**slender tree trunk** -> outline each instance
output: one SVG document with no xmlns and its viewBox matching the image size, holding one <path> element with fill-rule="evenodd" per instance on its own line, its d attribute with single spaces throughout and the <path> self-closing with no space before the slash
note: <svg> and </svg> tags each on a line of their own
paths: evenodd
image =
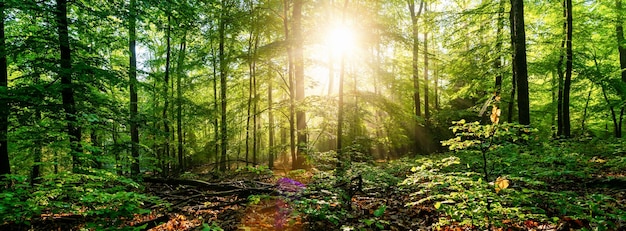
<svg viewBox="0 0 626 231">
<path fill-rule="evenodd" d="M 258 128 L 259 124 L 258 117 L 258 98 L 259 100 L 256 70 L 256 51 L 258 47 L 258 33 L 255 33 L 255 35 L 252 56 L 253 54 L 253 58 L 251 62 L 251 66 L 252 88 L 252 93 L 254 97 L 253 100 L 253 164 L 256 165 L 258 164 L 257 158 L 258 156 L 258 147 L 259 149 L 258 140 L 259 142 L 258 135 Z"/>
<path fill-rule="evenodd" d="M 584 134 L 585 130 L 585 124 L 587 116 L 587 113 L 591 96 L 594 86 L 592 83 L 589 88 L 588 95 L 585 104 L 585 106 L 583 111 L 583 115 L 581 123 L 581 134 Z"/>
<path fill-rule="evenodd" d="M 624 33 L 623 24 L 624 24 L 623 17 L 623 11 L 622 4 L 621 0 L 616 0 L 616 9 L 617 13 L 616 28 L 616 34 L 618 46 L 619 58 L 620 63 L 621 75 L 622 82 L 626 82 L 626 41 L 624 37 Z M 621 137 L 622 131 L 622 124 L 624 112 L 625 108 L 622 106 L 620 115 L 619 120 L 619 137 Z M 622 93 L 622 95 L 626 94 L 626 93 Z"/>
<path fill-rule="evenodd" d="M 130 96 L 130 122 L 131 144 L 131 155 L 133 159 L 131 166 L 131 176 L 138 176 L 140 172 L 139 157 L 139 142 L 138 121 L 137 117 L 138 111 L 137 99 L 138 100 L 136 85 L 137 85 L 137 78 L 136 45 L 136 16 L 137 12 L 136 7 L 136 0 L 130 0 L 129 19 L 129 43 L 130 63 L 129 78 L 130 82 L 129 86 Z"/>
<path fill-rule="evenodd" d="M 570 93 L 571 83 L 573 64 L 572 60 L 573 56 L 572 47 L 572 35 L 573 31 L 572 27 L 572 0 L 566 0 L 566 18 L 567 24 L 566 47 L 566 71 L 563 86 L 563 134 L 566 138 L 571 136 L 570 108 Z"/>
<path fill-rule="evenodd" d="M 623 24 L 624 24 L 622 12 L 623 12 L 623 9 L 621 0 L 616 0 L 616 9 L 617 13 L 616 28 L 616 34 L 618 46 L 619 58 L 621 73 L 621 78 L 623 82 L 626 82 L 626 41 L 624 37 L 624 33 Z"/>
<path fill-rule="evenodd" d="M 167 159 L 170 155 L 170 133 L 169 120 L 167 112 L 169 107 L 169 96 L 168 92 L 169 88 L 169 83 L 171 59 L 171 15 L 168 15 L 166 33 L 166 58 L 164 78 L 163 87 L 164 105 L 163 109 L 162 116 L 164 127 L 165 138 L 163 152 L 162 157 Z M 168 175 L 169 171 L 169 161 L 165 160 L 164 163 L 164 168 L 163 170 L 165 175 Z M 168 14 L 172 14 L 169 11 Z"/>
<path fill-rule="evenodd" d="M 251 114 L 253 90 L 253 85 L 252 66 L 251 61 L 248 61 L 249 74 L 248 89 L 247 112 L 246 120 L 245 137 L 245 163 L 247 167 L 249 164 L 249 155 L 250 147 L 249 149 L 250 127 L 250 121 L 252 116 Z M 251 56 L 252 44 L 253 36 L 253 32 L 250 32 L 248 43 L 248 52 L 249 50 L 248 56 Z"/>
<path fill-rule="evenodd" d="M 187 33 L 185 30 L 184 32 L 180 46 L 180 52 L 177 67 L 177 79 L 176 83 L 177 95 L 176 99 L 177 107 L 177 139 L 178 143 L 177 147 L 178 161 L 179 166 L 178 167 L 179 171 L 183 171 L 185 165 L 184 162 L 183 132 L 182 123 L 182 88 L 181 86 L 182 76 L 185 75 L 184 63 L 186 55 L 186 37 Z"/>
<path fill-rule="evenodd" d="M 504 26 L 504 6 L 505 0 L 500 0 L 499 3 L 496 34 L 496 41 L 495 52 L 497 52 L 496 58 L 493 63 L 494 67 L 494 71 L 496 72 L 495 79 L 495 92 L 494 94 L 496 98 L 500 98 L 502 87 L 502 72 L 503 74 L 502 65 L 502 45 L 503 41 L 502 34 L 502 30 Z"/>
<path fill-rule="evenodd" d="M 268 117 L 269 141 L 268 146 L 269 152 L 268 165 L 269 169 L 274 169 L 275 150 L 276 150 L 274 146 L 274 140 L 275 134 L 273 108 L 273 80 L 270 75 L 268 82 Z"/>
<path fill-rule="evenodd" d="M 297 160 L 296 152 L 295 117 L 295 96 L 294 71 L 293 42 L 291 40 L 289 25 L 289 9 L 290 7 L 289 0 L 283 0 L 284 5 L 283 8 L 283 22 L 285 38 L 287 42 L 288 70 L 288 77 L 289 99 L 289 128 L 290 150 L 292 165 L 292 167 L 296 165 L 295 161 Z"/>
<path fill-rule="evenodd" d="M 564 116 L 563 112 L 564 106 L 564 96 L 563 92 L 564 88 L 563 83 L 564 83 L 565 75 L 563 69 L 563 62 L 565 59 L 565 52 L 567 36 L 564 36 L 561 42 L 559 60 L 557 64 L 558 83 L 557 114 L 557 137 L 560 137 L 564 135 Z M 563 18 L 567 18 L 567 11 L 566 0 L 563 0 Z M 567 20 L 565 20 L 562 27 L 563 29 L 563 35 L 567 34 Z"/>
<path fill-rule="evenodd" d="M 81 139 L 81 129 L 78 125 L 77 121 L 76 108 L 72 83 L 72 65 L 68 26 L 67 9 L 67 0 L 57 0 L 56 9 L 56 16 L 59 42 L 61 55 L 60 64 L 61 68 L 59 74 L 62 86 L 62 102 L 65 113 L 67 128 L 71 149 L 71 153 L 73 168 L 73 172 L 79 172 L 82 165 L 81 156 L 83 151 L 80 143 Z"/>
<path fill-rule="evenodd" d="M 220 81 L 220 87 L 221 109 L 221 148 L 220 171 L 226 171 L 226 167 L 228 142 L 227 109 L 227 100 L 226 96 L 227 90 L 227 63 L 225 49 L 226 36 L 225 33 L 226 21 L 226 16 L 224 11 L 229 9 L 224 9 L 221 13 L 219 21 L 219 47 Z M 222 7 L 227 8 L 225 2 L 226 0 L 222 0 Z"/>
<path fill-rule="evenodd" d="M 513 43 L 515 43 L 515 48 L 513 57 L 513 61 L 515 64 L 515 73 L 517 85 L 518 119 L 520 124 L 525 125 L 530 125 L 529 91 L 528 86 L 528 78 L 527 69 L 526 52 L 524 18 L 524 11 L 523 0 L 511 0 L 511 13 L 513 15 L 515 31 Z"/>
<path fill-rule="evenodd" d="M 217 87 L 218 69 L 219 69 L 218 65 L 217 52 L 215 51 L 214 44 L 213 36 L 211 36 L 211 51 L 213 75 L 212 83 L 213 87 L 213 109 L 216 114 L 219 110 L 218 101 L 219 99 L 217 91 Z M 219 143 L 220 139 L 219 128 L 219 120 L 216 115 L 213 121 L 213 138 L 214 153 L 216 169 L 218 169 L 220 147 Z M 210 29 L 213 31 L 213 28 Z"/>
<path fill-rule="evenodd" d="M 427 126 L 429 123 L 430 116 L 429 97 L 429 71 L 428 67 L 429 67 L 428 46 L 428 34 L 426 31 L 424 34 L 424 114 Z"/>
<path fill-rule="evenodd" d="M 42 145 L 40 140 L 36 140 L 33 149 L 32 147 L 33 153 L 33 165 L 31 173 L 31 185 L 33 185 L 39 181 L 38 178 L 39 178 L 41 174 L 40 169 L 42 158 Z M 39 122 L 42 118 L 41 110 L 37 107 L 35 110 L 35 118 L 38 120 L 34 122 Z M 39 78 L 35 76 L 35 84 L 37 84 Z"/>
<path fill-rule="evenodd" d="M 420 17 L 424 4 L 424 0 L 420 0 L 419 10 L 416 10 L 415 0 L 407 0 L 407 4 L 410 12 L 412 29 L 412 69 L 413 91 L 413 96 L 415 112 L 415 117 L 421 117 L 421 105 L 419 79 L 418 57 L 419 55 L 419 33 L 418 18 Z M 417 153 L 421 149 L 419 140 L 421 136 L 420 132 L 421 132 L 420 124 L 415 120 L 414 130 L 414 134 L 415 144 L 414 151 Z"/>
<path fill-rule="evenodd" d="M 348 162 L 351 158 L 349 156 L 345 156 L 344 152 L 343 139 L 344 108 L 344 93 L 345 71 L 346 73 L 345 67 L 346 55 L 344 51 L 341 55 L 340 74 L 339 78 L 338 101 L 338 108 L 337 138 L 337 157 L 338 161 L 337 164 L 337 168 L 340 170 L 336 172 L 338 176 L 342 176 L 347 166 L 343 166 L 344 162 Z M 344 5 L 344 11 L 342 14 L 342 21 L 346 20 L 345 19 L 345 11 L 347 8 L 349 1 L 345 0 Z"/>
<path fill-rule="evenodd" d="M 296 160 L 293 166 L 294 169 L 298 169 L 302 168 L 305 160 L 304 154 L 306 153 L 307 147 L 307 131 L 305 107 L 301 106 L 304 102 L 305 96 L 304 79 L 305 81 L 304 71 L 303 40 L 304 40 L 302 32 L 302 9 L 304 0 L 294 0 L 293 11 L 293 29 L 293 37 L 294 47 L 293 51 L 294 59 L 294 72 L 296 91 L 295 101 L 299 105 L 296 107 L 297 151 Z"/>
<path fill-rule="evenodd" d="M 511 68 L 512 74 L 512 87 L 510 93 L 510 99 L 508 103 L 508 109 L 507 120 L 508 124 L 513 122 L 514 109 L 516 98 L 515 100 L 516 90 L 516 74 L 516 63 L 513 58 L 513 62 L 511 63 L 512 69 Z M 516 48 L 515 47 L 515 20 L 513 12 L 513 10 L 511 10 L 509 16 L 510 24 L 509 22 L 510 28 L 511 50 L 514 54 Z M 511 8 L 513 7 L 512 5 Z"/>
<path fill-rule="evenodd" d="M 4 180 L 4 174 L 10 174 L 10 167 L 8 147 L 8 120 L 10 109 L 8 99 L 8 85 L 7 62 L 5 30 L 5 7 L 6 9 L 5 1 L 0 1 L 0 180 Z"/>
</svg>

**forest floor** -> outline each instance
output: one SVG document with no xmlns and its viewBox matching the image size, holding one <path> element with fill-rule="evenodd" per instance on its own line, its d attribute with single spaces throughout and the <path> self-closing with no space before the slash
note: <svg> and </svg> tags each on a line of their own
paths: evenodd
<svg viewBox="0 0 626 231">
<path fill-rule="evenodd" d="M 626 152 L 610 151 L 603 153 L 589 151 L 586 155 L 571 151 L 568 144 L 562 146 L 552 145 L 530 150 L 520 149 L 490 157 L 488 182 L 481 173 L 483 158 L 475 153 L 449 153 L 383 162 L 353 162 L 340 178 L 332 169 L 337 163 L 315 160 L 317 166 L 308 170 L 270 170 L 265 167 L 245 167 L 226 173 L 209 172 L 201 167 L 198 171 L 186 173 L 175 179 L 144 178 L 142 193 L 160 198 L 160 202 L 143 205 L 150 213 L 123 220 L 123 230 L 200 230 L 204 231 L 235 230 L 259 231 L 270 230 L 298 231 L 311 230 L 542 230 L 549 231 L 584 230 L 626 230 Z M 8 223 L 0 225 L 0 230 L 85 230 L 88 223 L 99 217 L 69 214 L 42 214 L 40 218 L 30 220 L 27 226 Z"/>
<path fill-rule="evenodd" d="M 353 178 L 348 187 L 338 186 L 348 189 L 352 187 L 355 191 L 349 192 L 349 200 L 336 199 L 340 195 L 332 193 L 332 186 L 328 188 L 328 176 L 319 177 L 315 170 L 288 175 L 285 171 L 247 173 L 228 177 L 229 181 L 245 180 L 260 181 L 275 185 L 283 177 L 290 177 L 309 186 L 309 190 L 300 194 L 298 198 L 290 198 L 279 195 L 248 195 L 247 199 L 237 195 L 211 199 L 211 205 L 218 203 L 227 204 L 214 206 L 210 209 L 201 209 L 191 205 L 180 211 L 169 215 L 169 221 L 150 230 L 288 230 L 293 231 L 310 230 L 486 230 L 484 224 L 458 222 L 453 220 L 440 225 L 442 220 L 451 219 L 451 215 L 440 210 L 435 200 L 428 200 L 424 203 L 408 206 L 406 205 L 426 197 L 415 195 L 415 190 L 395 184 L 359 183 Z M 612 222 L 612 227 L 603 230 L 626 230 L 624 214 L 609 214 L 607 206 L 624 211 L 626 203 L 626 169 L 616 171 L 601 167 L 605 160 L 593 159 L 586 163 L 599 168 L 589 177 L 564 173 L 561 178 L 540 177 L 546 184 L 541 188 L 547 193 L 561 193 L 566 191 L 570 195 L 585 196 L 605 195 L 610 198 L 608 204 L 597 203 L 598 208 L 587 212 L 592 213 L 604 210 L 602 221 L 592 220 L 588 217 L 562 211 L 564 208 L 574 210 L 567 205 L 563 207 L 554 206 L 550 203 L 534 205 L 546 214 L 549 220 L 529 217 L 525 219 L 504 219 L 491 222 L 497 224 L 487 229 L 492 230 L 542 230 L 561 231 L 597 228 L 593 222 Z M 373 173 L 387 181 L 402 182 L 412 173 L 405 160 L 401 167 L 391 167 L 386 163 L 369 163 L 370 169 L 362 169 L 364 174 Z M 519 190 L 536 187 L 511 180 L 512 188 Z M 163 189 L 164 185 L 149 185 L 149 190 L 158 191 Z M 562 203 L 582 203 L 577 198 Z M 397 169 L 389 171 L 392 175 L 379 172 L 392 168 Z M 370 176 L 359 175 L 359 181 Z M 480 218 L 478 222 L 482 221 L 486 222 L 488 218 Z M 173 204 L 180 203 L 175 200 L 169 200 Z M 595 206 L 591 203 L 583 206 Z M 541 195 L 536 200 L 542 201 Z"/>
</svg>

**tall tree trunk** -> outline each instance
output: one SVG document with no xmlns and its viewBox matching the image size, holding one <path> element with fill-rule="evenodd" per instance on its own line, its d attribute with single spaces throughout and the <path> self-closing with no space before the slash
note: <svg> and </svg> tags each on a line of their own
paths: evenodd
<svg viewBox="0 0 626 231">
<path fill-rule="evenodd" d="M 624 37 L 624 33 L 623 24 L 624 24 L 623 17 L 623 11 L 622 4 L 621 0 L 616 0 L 616 9 L 617 13 L 616 28 L 616 34 L 618 46 L 619 58 L 620 63 L 621 75 L 622 82 L 626 83 L 626 41 Z M 623 136 L 622 135 L 622 124 L 625 107 L 622 106 L 619 119 L 619 137 Z M 622 93 L 622 97 L 625 93 Z"/>
<path fill-rule="evenodd" d="M 177 148 L 178 162 L 179 166 L 178 167 L 179 171 L 183 170 L 185 165 L 184 162 L 183 132 L 182 123 L 182 88 L 181 86 L 182 76 L 185 75 L 184 63 L 186 55 L 186 37 L 187 33 L 186 29 L 182 29 L 184 30 L 180 48 L 177 66 L 177 79 L 176 83 L 177 95 L 176 99 L 177 107 L 177 139 L 178 143 Z"/>
<path fill-rule="evenodd" d="M 428 67 L 429 63 L 428 52 L 428 33 L 424 33 L 424 110 L 425 114 L 424 114 L 427 125 L 428 123 L 429 118 L 430 120 L 429 99 L 429 72 Z"/>
<path fill-rule="evenodd" d="M 217 87 L 218 69 L 219 69 L 218 65 L 217 52 L 215 51 L 214 44 L 213 36 L 212 35 L 210 40 L 211 44 L 211 54 L 212 60 L 211 60 L 213 72 L 213 77 L 212 81 L 213 89 L 213 109 L 216 114 L 219 110 L 218 101 L 219 99 L 217 91 Z M 220 140 L 219 127 L 219 120 L 216 115 L 213 121 L 213 138 L 214 153 L 216 169 L 218 169 L 217 165 L 218 165 L 219 161 L 220 145 L 218 145 Z M 213 31 L 213 28 L 210 29 Z"/>
<path fill-rule="evenodd" d="M 221 131 L 221 146 L 220 171 L 226 171 L 227 165 L 227 154 L 228 142 L 227 109 L 227 100 L 226 96 L 227 90 L 227 63 L 225 50 L 226 34 L 225 36 L 226 18 L 225 11 L 229 10 L 225 3 L 226 0 L 221 1 L 223 9 L 220 14 L 219 25 L 219 43 L 220 85 L 221 111 L 221 123 L 220 127 Z"/>
<path fill-rule="evenodd" d="M 170 155 L 170 133 L 169 120 L 167 112 L 169 107 L 169 97 L 168 93 L 170 80 L 169 79 L 170 74 L 171 58 L 171 14 L 168 10 L 168 15 L 166 33 L 166 58 L 164 78 L 163 87 L 164 105 L 162 115 L 164 126 L 165 139 L 162 157 L 167 159 Z M 169 172 L 169 161 L 165 160 L 164 163 L 164 168 L 163 170 L 166 176 Z"/>
<path fill-rule="evenodd" d="M 511 70 L 512 72 L 512 76 L 511 74 L 512 79 L 511 83 L 512 85 L 509 98 L 508 107 L 507 121 L 508 123 L 512 123 L 513 121 L 514 109 L 516 99 L 515 98 L 517 85 L 516 78 L 516 64 L 514 60 L 511 64 L 512 68 Z M 511 48 L 511 52 L 515 53 L 515 20 L 514 15 L 512 10 L 511 9 L 509 16 L 510 24 L 509 22 L 510 30 Z"/>
<path fill-rule="evenodd" d="M 255 36 L 253 50 L 253 58 L 251 62 L 251 75 L 253 84 L 252 89 L 253 97 L 254 95 L 253 102 L 253 164 L 256 165 L 258 164 L 257 158 L 259 145 L 258 144 L 259 139 L 258 138 L 258 128 L 259 124 L 258 119 L 258 101 L 259 97 L 258 92 L 256 69 L 256 53 L 258 46 L 258 33 L 255 33 Z"/>
<path fill-rule="evenodd" d="M 337 164 L 337 168 L 340 170 L 335 172 L 338 176 L 342 176 L 347 166 L 344 166 L 344 162 L 347 162 L 351 158 L 344 155 L 343 138 L 344 109 L 344 93 L 345 71 L 345 63 L 346 55 L 344 50 L 341 55 L 340 71 L 338 93 L 338 101 L 337 136 L 337 157 L 338 161 Z M 344 4 L 344 8 L 342 14 L 342 23 L 345 19 L 345 11 L 347 8 L 349 0 L 345 0 Z"/>
<path fill-rule="evenodd" d="M 297 137 L 297 151 L 296 160 L 293 165 L 294 169 L 302 168 L 305 160 L 304 154 L 306 153 L 307 147 L 306 114 L 303 106 L 301 106 L 304 102 L 305 96 L 304 79 L 305 81 L 304 70 L 303 41 L 304 39 L 302 33 L 302 14 L 303 0 L 294 0 L 293 11 L 293 29 L 293 37 L 294 47 L 293 51 L 294 59 L 294 72 L 296 91 L 296 95 L 295 100 L 298 105 L 296 109 Z"/>
<path fill-rule="evenodd" d="M 10 166 L 8 148 L 8 119 L 9 115 L 8 88 L 7 60 L 6 55 L 5 22 L 5 7 L 6 9 L 5 1 L 0 1 L 0 180 L 4 179 L 4 174 L 10 174 Z"/>
<path fill-rule="evenodd" d="M 290 7 L 289 0 L 283 0 L 284 5 L 283 8 L 283 21 L 285 41 L 287 41 L 288 75 L 289 101 L 289 126 L 290 152 L 291 156 L 292 166 L 296 165 L 295 161 L 297 160 L 296 151 L 295 118 L 295 95 L 294 72 L 294 61 L 293 48 L 294 46 L 291 40 L 289 25 L 289 9 Z"/>
<path fill-rule="evenodd" d="M 130 96 L 130 122 L 131 144 L 131 155 L 133 159 L 131 166 L 131 176 L 138 176 L 140 172 L 139 157 L 139 143 L 138 120 L 137 116 L 138 112 L 138 108 L 137 101 L 138 99 L 136 86 L 137 84 L 137 73 L 136 50 L 136 16 L 137 12 L 136 7 L 136 0 L 130 0 L 129 19 L 129 43 L 130 63 L 129 78 L 130 82 L 129 86 Z"/>
<path fill-rule="evenodd" d="M 273 80 L 270 75 L 268 82 L 268 117 L 269 137 L 269 141 L 268 146 L 269 152 L 268 165 L 269 169 L 273 169 L 274 167 L 275 151 L 274 144 L 275 130 L 274 126 L 273 105 L 273 93 L 272 95 L 273 87 Z"/>
<path fill-rule="evenodd" d="M 424 0 L 421 0 L 420 3 L 419 10 L 416 10 L 415 0 L 407 0 L 407 4 L 410 12 L 412 29 L 412 69 L 413 91 L 413 96 L 415 112 L 415 117 L 421 117 L 421 111 L 419 77 L 418 61 L 419 51 L 419 35 L 418 18 L 420 17 L 424 4 Z M 417 153 L 421 149 L 419 139 L 421 135 L 420 133 L 422 130 L 418 122 L 415 120 L 414 133 L 415 144 L 414 151 Z"/>
<path fill-rule="evenodd" d="M 563 134 L 566 138 L 571 136 L 570 108 L 570 95 L 571 83 L 573 64 L 572 60 L 573 56 L 572 47 L 572 35 L 573 31 L 572 27 L 572 0 L 566 0 L 567 22 L 566 48 L 566 57 L 567 55 L 566 64 L 566 70 L 564 82 L 563 87 L 564 87 L 563 92 Z"/>
<path fill-rule="evenodd" d="M 79 172 L 82 165 L 81 156 L 83 151 L 80 143 L 81 139 L 81 129 L 78 125 L 77 121 L 76 108 L 72 83 L 72 65 L 68 26 L 67 9 L 67 0 L 57 0 L 56 9 L 56 17 L 60 50 L 61 55 L 60 64 L 61 68 L 59 74 L 62 86 L 62 102 L 67 124 L 67 131 L 69 138 L 71 149 L 71 153 L 73 168 L 73 172 Z"/>
<path fill-rule="evenodd" d="M 505 0 L 500 0 L 499 3 L 496 34 L 496 41 L 495 52 L 497 52 L 496 58 L 493 63 L 494 67 L 494 71 L 496 72 L 495 79 L 495 91 L 494 95 L 497 99 L 500 97 L 502 88 L 502 72 L 503 74 L 502 65 L 502 47 L 503 41 L 502 34 L 502 30 L 504 26 L 504 6 Z"/>
<path fill-rule="evenodd" d="M 513 61 L 515 64 L 515 73 L 517 85 L 518 120 L 521 125 L 530 125 L 529 91 L 528 86 L 527 61 L 526 56 L 525 31 L 524 24 L 524 11 L 523 0 L 511 0 L 511 14 L 513 14 L 514 24 L 515 30 L 513 43 L 515 44 L 515 48 L 513 57 Z"/>
<path fill-rule="evenodd" d="M 563 95 L 564 86 L 563 85 L 565 77 L 563 67 L 563 62 L 565 59 L 565 52 L 567 36 L 565 36 L 564 36 L 561 42 L 559 60 L 557 64 L 558 85 L 557 112 L 557 137 L 564 136 L 564 116 L 563 112 L 564 106 L 564 93 Z M 563 18 L 567 18 L 567 6 L 566 0 L 563 0 L 562 4 L 563 8 Z M 568 34 L 567 33 L 567 20 L 564 19 L 562 29 L 564 35 Z"/>
</svg>

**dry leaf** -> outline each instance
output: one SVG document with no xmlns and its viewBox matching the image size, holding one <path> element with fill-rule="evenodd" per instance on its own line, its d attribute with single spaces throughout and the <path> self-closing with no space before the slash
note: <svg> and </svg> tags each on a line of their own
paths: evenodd
<svg viewBox="0 0 626 231">
<path fill-rule="evenodd" d="M 496 189 L 495 187 L 496 193 L 497 193 L 503 189 L 509 188 L 508 187 L 510 183 L 509 180 L 503 177 L 498 177 L 495 182 Z"/>
</svg>

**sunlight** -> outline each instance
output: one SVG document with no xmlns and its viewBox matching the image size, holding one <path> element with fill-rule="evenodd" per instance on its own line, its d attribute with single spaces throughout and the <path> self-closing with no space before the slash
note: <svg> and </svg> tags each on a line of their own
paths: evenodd
<svg viewBox="0 0 626 231">
<path fill-rule="evenodd" d="M 326 37 L 326 44 L 331 50 L 335 54 L 343 54 L 344 52 L 348 52 L 353 51 L 356 47 L 357 40 L 355 31 L 351 28 L 346 25 L 337 24 L 328 31 Z"/>
</svg>

